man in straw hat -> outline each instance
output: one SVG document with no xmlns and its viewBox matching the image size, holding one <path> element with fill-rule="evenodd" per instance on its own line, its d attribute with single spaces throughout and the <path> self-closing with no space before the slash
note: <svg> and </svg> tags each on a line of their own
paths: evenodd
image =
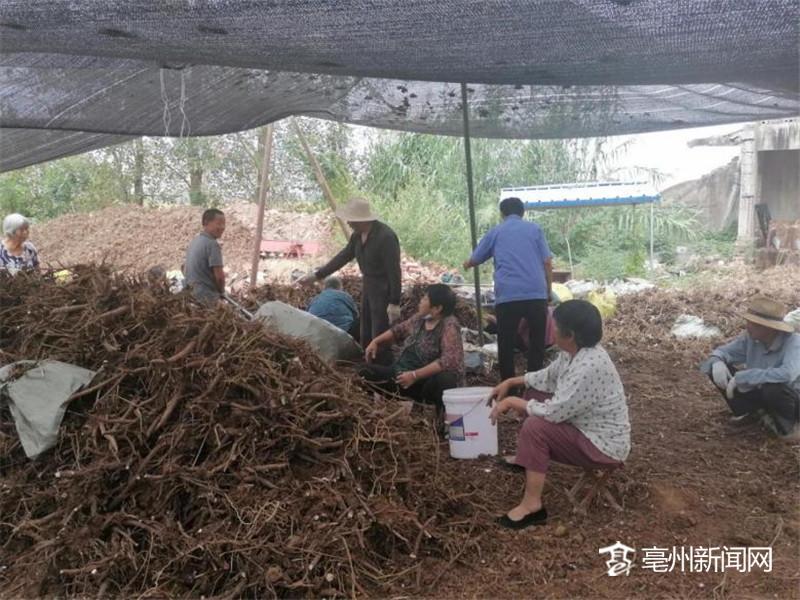
<svg viewBox="0 0 800 600">
<path fill-rule="evenodd" d="M 337 216 L 348 222 L 353 231 L 347 245 L 325 265 L 300 280 L 301 284 L 306 285 L 323 279 L 337 271 L 355 258 L 362 273 L 362 288 L 360 342 L 365 347 L 376 337 L 388 329 L 390 324 L 400 319 L 401 279 L 399 238 L 389 226 L 379 221 L 372 211 L 368 201 L 360 198 L 354 198 L 336 211 Z M 391 356 L 379 357 L 378 362 L 390 361 Z"/>
<path fill-rule="evenodd" d="M 763 296 L 755 296 L 742 316 L 746 321 L 746 331 L 732 341 L 717 348 L 701 366 L 701 370 L 708 375 L 724 396 L 737 422 L 759 416 L 779 435 L 791 439 L 798 439 L 800 416 L 800 334 L 794 333 L 793 327 L 783 319 L 788 311 L 783 304 Z"/>
</svg>

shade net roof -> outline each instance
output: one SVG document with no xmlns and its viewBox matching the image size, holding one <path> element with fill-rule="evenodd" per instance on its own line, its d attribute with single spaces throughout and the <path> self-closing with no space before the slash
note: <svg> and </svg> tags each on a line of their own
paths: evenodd
<svg viewBox="0 0 800 600">
<path fill-rule="evenodd" d="M 211 135 L 252 128 L 290 115 L 305 115 L 370 126 L 453 135 L 462 134 L 460 82 L 467 82 L 472 135 L 507 138 L 558 138 L 619 134 L 786 117 L 800 114 L 798 95 L 800 0 L 493 0 L 321 1 L 151 0 L 0 0 L 0 170 L 6 170 L 119 142 L 141 135 Z"/>
</svg>

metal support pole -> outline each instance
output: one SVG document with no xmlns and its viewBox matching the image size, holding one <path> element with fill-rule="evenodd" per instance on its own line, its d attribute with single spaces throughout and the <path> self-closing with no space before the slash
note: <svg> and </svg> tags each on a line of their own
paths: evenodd
<svg viewBox="0 0 800 600">
<path fill-rule="evenodd" d="M 477 234 L 474 198 L 473 176 L 470 137 L 468 107 L 467 87 L 466 83 L 461 83 L 462 111 L 463 115 L 464 135 L 464 142 L 466 169 L 469 214 L 470 220 L 471 241 L 473 252 L 477 245 Z M 480 345 L 484 343 L 482 316 L 482 298 L 479 271 L 479 267 L 475 265 L 474 270 L 475 296 L 476 298 L 476 308 L 478 323 L 478 340 Z"/>
<path fill-rule="evenodd" d="M 650 221 L 650 267 L 651 273 L 655 269 L 654 259 L 654 222 L 655 202 L 651 202 Z"/>
<path fill-rule="evenodd" d="M 273 133 L 274 129 L 272 123 L 264 127 L 261 141 L 262 153 L 262 161 L 259 172 L 258 193 L 258 209 L 250 278 L 250 288 L 256 287 L 258 269 L 260 257 L 260 251 L 263 229 L 264 212 L 269 185 L 269 174 L 271 157 Z"/>
</svg>

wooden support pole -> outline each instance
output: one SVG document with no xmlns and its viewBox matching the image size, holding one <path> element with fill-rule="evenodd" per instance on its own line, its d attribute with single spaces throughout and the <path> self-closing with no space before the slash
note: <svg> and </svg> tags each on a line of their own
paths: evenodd
<svg viewBox="0 0 800 600">
<path fill-rule="evenodd" d="M 335 199 L 322 170 L 306 139 L 306 138 L 296 121 L 292 118 L 291 125 L 293 130 L 297 136 L 305 152 L 314 172 L 316 178 L 323 192 L 323 195 L 328 203 L 345 237 L 345 240 L 349 240 L 351 234 L 348 225 L 340 218 L 335 214 L 337 207 Z"/>
<path fill-rule="evenodd" d="M 260 248 L 262 239 L 264 215 L 266 200 L 269 188 L 269 178 L 274 128 L 271 123 L 262 128 L 260 144 L 262 151 L 257 194 L 258 196 L 258 208 L 250 277 L 250 288 L 256 287 L 258 269 L 260 260 Z"/>
</svg>

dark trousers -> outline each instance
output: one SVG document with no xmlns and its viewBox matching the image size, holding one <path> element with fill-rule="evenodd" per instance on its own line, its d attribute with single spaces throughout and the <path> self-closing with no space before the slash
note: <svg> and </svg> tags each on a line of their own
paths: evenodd
<svg viewBox="0 0 800 600">
<path fill-rule="evenodd" d="M 388 329 L 390 325 L 387 312 L 389 301 L 389 285 L 387 280 L 379 278 L 363 277 L 362 282 L 362 293 L 360 322 L 360 344 L 365 348 L 376 337 Z M 379 364 L 388 365 L 392 359 L 391 350 L 384 346 L 379 352 L 375 362 Z"/>
<path fill-rule="evenodd" d="M 356 342 L 360 342 L 360 328 L 361 326 L 360 317 L 356 316 L 352 324 L 347 332 Z"/>
<path fill-rule="evenodd" d="M 529 334 L 527 360 L 527 368 L 529 372 L 539 370 L 543 367 L 547 318 L 547 300 L 523 300 L 497 304 L 495 308 L 497 323 L 498 349 L 498 360 L 502 381 L 515 376 L 514 362 L 514 350 L 518 327 L 521 319 L 527 319 Z"/>
<path fill-rule="evenodd" d="M 444 371 L 430 377 L 417 380 L 413 385 L 404 389 L 396 383 L 393 367 L 375 364 L 366 364 L 359 369 L 359 373 L 363 378 L 390 393 L 404 396 L 415 401 L 436 406 L 439 411 L 443 405 L 442 398 L 444 390 L 458 387 L 458 373 Z"/>
<path fill-rule="evenodd" d="M 738 390 L 734 391 L 733 399 L 728 399 L 724 390 L 720 390 L 732 412 L 736 416 L 741 416 L 755 412 L 760 409 L 764 411 L 772 417 L 780 433 L 785 435 L 791 432 L 794 425 L 800 422 L 800 394 L 787 384 L 769 383 L 749 391 L 743 392 Z M 728 366 L 730 373 L 735 374 L 736 370 Z"/>
</svg>

